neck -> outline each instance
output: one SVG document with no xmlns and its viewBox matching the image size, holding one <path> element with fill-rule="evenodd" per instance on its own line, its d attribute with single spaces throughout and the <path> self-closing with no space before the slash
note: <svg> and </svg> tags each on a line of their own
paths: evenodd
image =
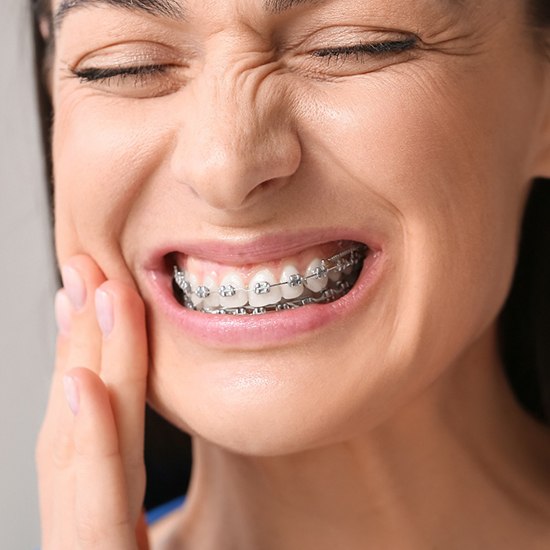
<svg viewBox="0 0 550 550">
<path fill-rule="evenodd" d="M 345 548 L 351 550 L 368 547 L 400 549 L 497 547 L 501 549 L 526 547 L 526 533 L 534 533 L 533 518 L 548 526 L 550 519 L 550 439 L 547 432 L 518 407 L 504 379 L 496 348 L 494 330 L 490 330 L 445 376 L 379 427 L 342 443 L 281 457 L 253 457 L 234 454 L 199 438 L 195 438 L 193 477 L 180 528 L 182 546 L 200 549 L 276 549 L 296 550 Z M 550 533 L 547 526 L 544 540 L 548 543 Z"/>
</svg>

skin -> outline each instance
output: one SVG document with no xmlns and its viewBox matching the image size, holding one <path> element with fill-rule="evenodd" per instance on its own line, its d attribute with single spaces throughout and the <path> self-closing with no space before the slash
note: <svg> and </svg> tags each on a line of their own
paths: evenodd
<svg viewBox="0 0 550 550">
<path fill-rule="evenodd" d="M 72 11 L 58 30 L 51 80 L 55 115 L 53 142 L 57 249 L 65 285 L 58 295 L 59 351 L 50 404 L 38 445 L 44 548 L 145 548 L 147 536 L 138 519 L 144 487 L 142 410 L 146 397 L 157 410 L 194 436 L 194 475 L 186 507 L 148 535 L 153 548 L 233 549 L 416 548 L 547 548 L 550 541 L 550 437 L 516 404 L 505 381 L 496 347 L 496 318 L 506 298 L 514 270 L 521 217 L 530 181 L 537 176 L 550 176 L 550 68 L 525 21 L 525 2 L 492 0 L 447 5 L 434 2 L 336 0 L 268 16 L 254 0 L 207 3 L 191 0 L 187 23 L 101 6 Z M 172 325 L 160 312 L 149 289 L 143 267 L 144 252 L 178 234 L 234 244 L 288 229 L 342 227 L 381 234 L 384 268 L 376 289 L 350 315 L 282 346 L 217 348 L 201 344 Z M 378 57 L 325 61 L 305 54 L 315 49 L 402 38 L 414 32 L 421 40 L 414 50 Z M 70 70 L 133 64 L 138 59 L 176 67 L 149 80 L 84 83 L 70 76 Z M 67 374 L 74 411 L 66 405 L 62 385 Z M 278 57 L 274 43 L 285 46 Z"/>
</svg>

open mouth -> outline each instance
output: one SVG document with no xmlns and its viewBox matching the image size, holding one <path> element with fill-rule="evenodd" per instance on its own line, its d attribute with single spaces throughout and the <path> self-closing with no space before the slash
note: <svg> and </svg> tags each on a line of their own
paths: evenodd
<svg viewBox="0 0 550 550">
<path fill-rule="evenodd" d="M 337 241 L 309 248 L 294 256 L 256 265 L 229 266 L 187 256 L 174 252 L 166 256 L 167 265 L 172 271 L 172 287 L 175 298 L 184 308 L 207 314 L 238 315 L 257 315 L 291 310 L 317 304 L 325 304 L 339 300 L 351 290 L 358 280 L 370 250 L 365 244 L 352 241 Z"/>
</svg>

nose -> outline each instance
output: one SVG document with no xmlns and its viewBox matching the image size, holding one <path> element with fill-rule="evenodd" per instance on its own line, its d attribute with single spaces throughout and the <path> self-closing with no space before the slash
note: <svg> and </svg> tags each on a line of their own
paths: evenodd
<svg viewBox="0 0 550 550">
<path fill-rule="evenodd" d="M 189 187 L 199 199 L 216 209 L 224 211 L 239 211 L 266 197 L 270 190 L 278 189 L 287 184 L 300 165 L 301 159 L 301 146 L 292 121 L 288 96 L 280 87 L 268 84 L 269 77 L 259 81 L 259 77 L 229 74 L 221 71 L 216 74 L 205 74 L 195 79 L 185 91 L 186 96 L 183 116 L 177 131 L 177 143 L 173 154 L 171 166 L 177 181 Z"/>
</svg>

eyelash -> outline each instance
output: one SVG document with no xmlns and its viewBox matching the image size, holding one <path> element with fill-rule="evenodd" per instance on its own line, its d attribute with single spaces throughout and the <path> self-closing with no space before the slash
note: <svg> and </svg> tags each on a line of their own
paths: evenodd
<svg viewBox="0 0 550 550">
<path fill-rule="evenodd" d="M 71 72 L 82 82 L 105 82 L 117 78 L 123 79 L 133 77 L 136 81 L 145 80 L 152 75 L 162 74 L 168 71 L 171 66 L 158 64 L 149 65 L 111 68 L 100 68 L 76 69 Z"/>
<path fill-rule="evenodd" d="M 384 42 L 364 43 L 351 46 L 319 49 L 311 53 L 311 57 L 323 59 L 327 62 L 340 60 L 355 57 L 356 62 L 365 57 L 379 56 L 402 53 L 415 47 L 417 42 L 413 37 L 405 40 Z M 147 82 L 147 78 L 165 73 L 172 67 L 171 65 L 153 64 L 150 65 L 108 68 L 100 68 L 76 69 L 72 70 L 73 74 L 83 83 L 91 82 L 104 83 L 117 79 L 133 78 L 136 85 Z"/>
<path fill-rule="evenodd" d="M 385 54 L 400 53 L 413 48 L 416 44 L 416 39 L 412 38 L 407 38 L 409 39 L 398 41 L 363 43 L 351 46 L 319 49 L 312 53 L 313 57 L 322 58 L 329 60 L 336 60 L 353 56 L 359 61 L 363 56 L 381 56 Z"/>
</svg>

